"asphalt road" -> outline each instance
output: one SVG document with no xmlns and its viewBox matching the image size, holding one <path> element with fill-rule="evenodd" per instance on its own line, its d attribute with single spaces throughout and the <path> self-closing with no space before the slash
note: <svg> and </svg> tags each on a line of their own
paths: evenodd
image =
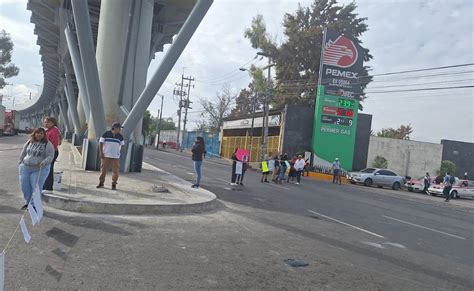
<svg viewBox="0 0 474 291">
<path fill-rule="evenodd" d="M 203 187 L 215 193 L 223 205 L 216 211 L 189 215 L 140 216 L 98 215 L 69 212 L 46 207 L 45 218 L 39 226 L 33 227 L 25 217 L 33 240 L 25 245 L 20 232 L 15 235 L 6 255 L 5 290 L 223 290 L 474 290 L 473 265 L 473 208 L 444 203 L 441 198 L 349 185 L 336 185 L 304 178 L 301 185 L 261 184 L 259 174 L 250 170 L 246 174 L 244 187 L 230 188 L 230 166 L 205 159 L 203 166 Z M 19 221 L 22 201 L 18 183 L 17 159 L 26 136 L 0 138 L 0 249 L 5 246 Z M 146 149 L 144 161 L 192 182 L 194 176 L 190 157 Z M 309 264 L 305 267 L 295 267 L 288 264 L 290 258 Z M 96 180 L 90 182 L 90 188 L 95 187 Z"/>
<path fill-rule="evenodd" d="M 411 199 L 392 190 L 350 185 L 335 185 L 331 183 L 304 178 L 300 185 L 288 184 L 261 183 L 259 172 L 251 170 L 246 172 L 243 187 L 230 187 L 230 166 L 210 159 L 204 161 L 202 187 L 213 192 L 223 201 L 279 213 L 293 214 L 308 219 L 314 218 L 314 224 L 321 220 L 333 223 L 334 231 L 343 233 L 344 240 L 331 242 L 355 252 L 360 252 L 349 245 L 352 237 L 357 233 L 365 235 L 363 243 L 367 245 L 373 250 L 363 251 L 365 256 L 376 258 L 389 273 L 393 265 L 410 270 L 411 276 L 416 277 L 421 273 L 464 286 L 474 288 L 474 212 L 445 203 L 442 199 L 423 200 Z M 190 181 L 193 181 L 193 167 L 190 158 L 181 154 L 147 149 L 145 153 L 145 161 Z M 278 221 L 279 227 L 286 229 L 293 228 L 284 221 Z M 275 221 L 266 223 L 275 225 Z"/>
</svg>

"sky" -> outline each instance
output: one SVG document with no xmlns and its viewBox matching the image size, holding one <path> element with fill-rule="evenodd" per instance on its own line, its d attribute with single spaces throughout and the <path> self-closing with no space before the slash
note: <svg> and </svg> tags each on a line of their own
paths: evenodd
<svg viewBox="0 0 474 291">
<path fill-rule="evenodd" d="M 361 17 L 366 17 L 369 29 L 362 37 L 363 44 L 375 58 L 364 65 L 371 65 L 373 75 L 402 71 L 474 63 L 474 0 L 361 0 L 355 1 L 358 7 L 355 12 Z M 248 74 L 239 70 L 240 67 L 265 66 L 265 60 L 254 59 L 256 52 L 243 35 L 255 15 L 263 14 L 268 31 L 279 44 L 284 40 L 282 24 L 284 13 L 292 13 L 297 9 L 298 1 L 303 7 L 311 5 L 312 0 L 216 0 L 158 93 L 165 96 L 163 116 L 172 118 L 177 121 L 178 104 L 172 94 L 175 84 L 180 81 L 182 75 L 191 76 L 196 80 L 189 96 L 193 103 L 189 113 L 189 128 L 193 128 L 201 117 L 202 107 L 198 104 L 201 99 L 212 100 L 225 84 L 236 93 L 250 82 Z M 421 141 L 437 143 L 444 139 L 474 142 L 474 88 L 408 92 L 378 93 L 382 91 L 398 91 L 402 89 L 452 87 L 474 85 L 474 65 L 456 68 L 386 76 L 376 76 L 367 89 L 367 99 L 364 103 L 364 113 L 373 114 L 372 129 L 376 132 L 383 128 L 411 124 L 414 129 L 410 139 Z M 0 29 L 6 29 L 14 43 L 13 62 L 20 67 L 20 75 L 7 81 L 12 84 L 2 90 L 5 106 L 12 107 L 13 96 L 17 105 L 24 106 L 35 99 L 40 91 L 43 80 L 39 51 L 33 31 L 34 27 L 29 21 L 31 13 L 26 8 L 26 0 L 0 0 Z M 157 53 L 149 68 L 149 77 L 154 73 L 164 53 Z M 148 109 L 156 116 L 162 99 L 157 96 Z M 338 0 L 343 5 L 352 1 Z M 29 101 L 30 92 L 33 100 Z"/>
</svg>

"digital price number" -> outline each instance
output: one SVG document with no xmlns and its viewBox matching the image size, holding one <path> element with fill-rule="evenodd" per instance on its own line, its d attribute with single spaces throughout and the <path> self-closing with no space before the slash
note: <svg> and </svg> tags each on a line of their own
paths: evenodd
<svg viewBox="0 0 474 291">
<path fill-rule="evenodd" d="M 355 104 L 356 103 L 352 100 L 348 99 L 338 99 L 338 107 L 347 108 L 354 108 Z"/>
<path fill-rule="evenodd" d="M 327 115 L 322 115 L 321 120 L 322 123 L 338 125 L 349 126 L 349 127 L 353 125 L 353 120 L 350 118 L 343 118 L 335 116 Z"/>
<path fill-rule="evenodd" d="M 337 115 L 340 116 L 353 117 L 354 115 L 354 111 L 350 109 L 338 108 L 337 109 Z"/>
</svg>

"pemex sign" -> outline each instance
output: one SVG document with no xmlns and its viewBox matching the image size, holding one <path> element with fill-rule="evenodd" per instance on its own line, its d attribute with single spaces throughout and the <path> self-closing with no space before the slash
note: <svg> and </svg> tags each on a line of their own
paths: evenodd
<svg viewBox="0 0 474 291">
<path fill-rule="evenodd" d="M 360 95 L 362 91 L 359 77 L 363 68 L 363 49 L 348 37 L 331 30 L 326 29 L 324 33 L 319 79 L 317 91 L 313 130 L 312 149 L 319 161 L 323 160 L 328 162 L 333 161 L 336 157 L 340 159 L 342 167 L 347 170 L 352 170 L 355 139 Z"/>
</svg>

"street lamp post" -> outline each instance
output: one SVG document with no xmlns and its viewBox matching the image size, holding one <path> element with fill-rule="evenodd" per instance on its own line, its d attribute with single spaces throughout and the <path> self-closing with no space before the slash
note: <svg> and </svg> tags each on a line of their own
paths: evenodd
<svg viewBox="0 0 474 291">
<path fill-rule="evenodd" d="M 156 149 L 160 148 L 159 147 L 160 136 L 161 130 L 161 123 L 162 119 L 163 105 L 164 95 L 159 95 L 157 96 L 161 96 L 161 109 L 159 111 L 159 120 L 157 126 L 157 136 Z"/>
</svg>

